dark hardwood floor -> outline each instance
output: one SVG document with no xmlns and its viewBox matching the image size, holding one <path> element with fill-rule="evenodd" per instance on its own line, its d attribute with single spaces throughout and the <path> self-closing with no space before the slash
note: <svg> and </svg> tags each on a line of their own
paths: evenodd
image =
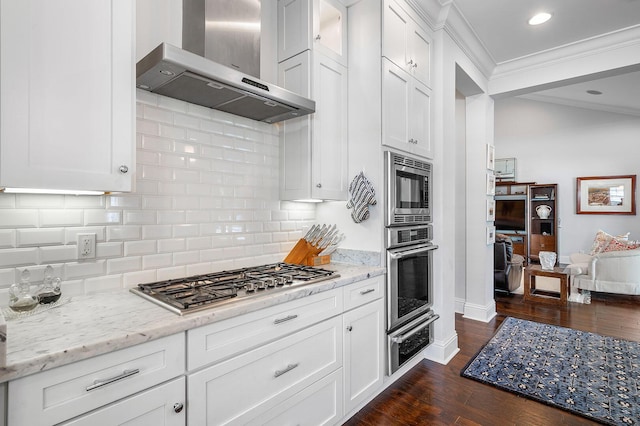
<svg viewBox="0 0 640 426">
<path fill-rule="evenodd" d="M 549 306 L 533 303 L 524 303 L 521 295 L 497 296 L 496 300 L 498 316 L 488 323 L 465 319 L 460 315 L 456 314 L 456 326 L 460 351 L 446 366 L 425 359 L 399 379 L 347 422 L 348 426 L 363 425 L 379 426 L 384 425 L 591 425 L 598 424 L 582 417 L 461 377 L 459 372 L 490 338 L 505 318 L 510 316 L 572 328 L 631 340 L 640 341 L 640 297 L 618 296 L 592 293 L 592 303 L 588 305 L 570 303 L 565 307 Z"/>
</svg>

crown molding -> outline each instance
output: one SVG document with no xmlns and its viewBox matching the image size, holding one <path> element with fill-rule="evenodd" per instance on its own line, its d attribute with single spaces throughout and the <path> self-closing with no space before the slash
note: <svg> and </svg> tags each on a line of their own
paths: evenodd
<svg viewBox="0 0 640 426">
<path fill-rule="evenodd" d="M 496 65 L 492 78 L 497 77 L 503 77 L 518 73 L 525 71 L 547 68 L 551 65 L 566 63 L 582 58 L 594 56 L 605 52 L 619 49 L 627 46 L 640 45 L 640 25 L 628 28 L 582 40 L 577 42 L 557 47 L 523 57 L 501 63 Z M 636 63 L 640 62 L 640 56 L 635 61 Z"/>
<path fill-rule="evenodd" d="M 535 94 L 520 95 L 519 98 L 540 102 L 550 103 L 565 106 L 593 110 L 603 112 L 640 117 L 640 110 L 616 106 L 606 105 L 582 101 L 573 100 L 545 95 Z"/>
</svg>

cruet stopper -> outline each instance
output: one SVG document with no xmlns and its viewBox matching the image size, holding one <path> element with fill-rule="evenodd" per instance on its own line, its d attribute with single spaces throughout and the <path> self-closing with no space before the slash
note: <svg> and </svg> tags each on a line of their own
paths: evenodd
<svg viewBox="0 0 640 426">
<path fill-rule="evenodd" d="M 13 310 L 17 312 L 29 311 L 35 308 L 38 303 L 38 296 L 31 292 L 30 275 L 29 271 L 26 268 L 21 275 L 21 282 L 12 284 L 9 290 L 9 307 Z"/>
<path fill-rule="evenodd" d="M 61 283 L 60 278 L 53 276 L 53 269 L 50 264 L 45 268 L 44 275 L 44 279 L 43 284 L 38 294 L 39 302 L 41 304 L 47 304 L 55 302 L 60 298 L 61 294 L 60 283 Z"/>
</svg>

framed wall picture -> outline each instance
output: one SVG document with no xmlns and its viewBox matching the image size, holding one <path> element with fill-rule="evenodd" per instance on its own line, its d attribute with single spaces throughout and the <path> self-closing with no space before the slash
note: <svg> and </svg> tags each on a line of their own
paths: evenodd
<svg viewBox="0 0 640 426">
<path fill-rule="evenodd" d="M 486 182 L 486 194 L 489 195 L 495 195 L 495 176 L 492 171 L 487 173 Z"/>
<path fill-rule="evenodd" d="M 636 201 L 635 197 L 636 187 L 636 175 L 620 175 L 618 176 L 610 176 L 578 177 L 576 186 L 577 190 L 576 199 L 576 214 L 603 214 L 636 215 Z"/>
<path fill-rule="evenodd" d="M 486 144 L 486 168 L 490 170 L 495 170 L 495 149 L 493 145 Z"/>
<path fill-rule="evenodd" d="M 486 204 L 486 221 L 490 222 L 494 222 L 495 220 L 495 200 L 493 199 L 487 199 Z"/>
<path fill-rule="evenodd" d="M 491 225 L 486 227 L 486 243 L 487 245 L 494 244 L 495 242 L 495 233 L 496 229 L 495 226 Z"/>
</svg>

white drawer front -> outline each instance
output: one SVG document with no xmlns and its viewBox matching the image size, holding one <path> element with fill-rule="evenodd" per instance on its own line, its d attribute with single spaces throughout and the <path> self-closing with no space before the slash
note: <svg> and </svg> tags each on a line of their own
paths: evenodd
<svg viewBox="0 0 640 426">
<path fill-rule="evenodd" d="M 184 332 L 174 335 L 46 371 L 9 382 L 8 413 L 9 425 L 41 425 L 57 423 L 79 415 L 183 374 L 185 365 L 185 351 Z"/>
<path fill-rule="evenodd" d="M 115 425 L 138 426 L 184 426 L 186 421 L 185 398 L 185 379 L 183 375 L 182 377 L 140 393 L 95 411 L 87 415 L 63 424 L 63 426 L 111 426 Z M 183 404 L 177 407 L 176 404 Z"/>
<path fill-rule="evenodd" d="M 343 287 L 344 295 L 344 310 L 347 311 L 356 307 L 361 306 L 372 301 L 380 298 L 383 296 L 384 276 L 377 276 Z"/>
<path fill-rule="evenodd" d="M 290 425 L 311 426 L 336 424 L 343 417 L 342 369 L 339 369 L 318 381 L 271 410 L 254 418 L 248 425 L 255 426 L 275 426 Z"/>
<path fill-rule="evenodd" d="M 230 357 L 286 335 L 336 315 L 341 314 L 343 309 L 341 289 L 335 289 L 314 295 L 227 320 L 190 330 L 187 334 L 188 354 L 188 370 L 192 370 Z"/>
<path fill-rule="evenodd" d="M 201 371 L 188 376 L 189 425 L 196 426 L 207 424 L 242 424 L 254 417 L 259 412 L 265 412 L 329 373 L 341 367 L 342 363 L 342 348 L 341 317 L 335 317 L 294 334 Z"/>
</svg>

